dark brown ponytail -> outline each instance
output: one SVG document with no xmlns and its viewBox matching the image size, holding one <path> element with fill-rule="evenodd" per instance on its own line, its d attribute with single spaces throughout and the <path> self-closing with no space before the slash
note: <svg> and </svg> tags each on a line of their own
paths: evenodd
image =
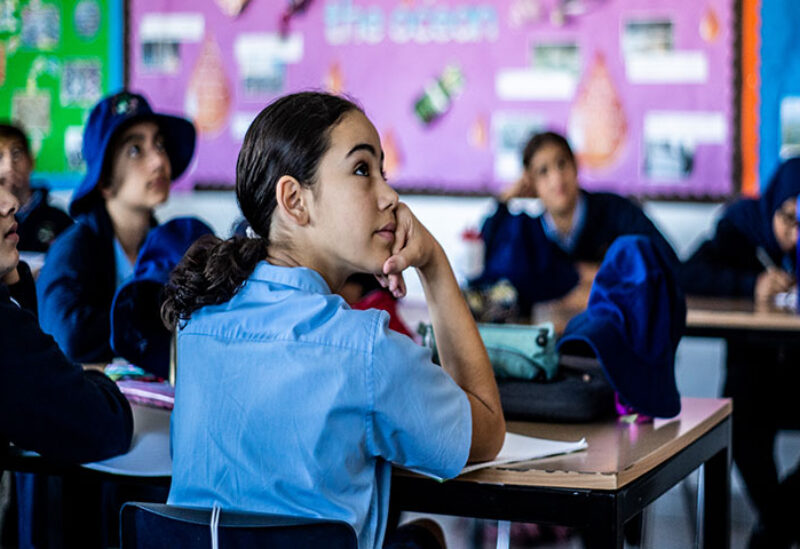
<svg viewBox="0 0 800 549">
<path fill-rule="evenodd" d="M 227 301 L 233 296 L 252 273 L 257 263 L 267 256 L 267 240 L 260 238 L 248 238 L 236 236 L 226 241 L 212 235 L 205 235 L 193 244 L 173 271 L 165 290 L 165 298 L 162 308 L 162 320 L 169 329 L 173 329 L 180 323 L 189 319 L 192 313 L 203 306 L 219 304 Z"/>
</svg>

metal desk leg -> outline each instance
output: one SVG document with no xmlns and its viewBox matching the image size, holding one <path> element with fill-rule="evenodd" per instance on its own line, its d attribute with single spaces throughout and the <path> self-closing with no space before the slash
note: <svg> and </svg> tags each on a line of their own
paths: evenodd
<svg viewBox="0 0 800 549">
<path fill-rule="evenodd" d="M 703 468 L 704 500 L 703 507 L 703 547 L 707 549 L 730 549 L 730 503 L 731 481 L 730 482 L 732 452 L 730 444 L 732 419 L 728 418 L 724 424 L 726 428 L 728 443 L 727 447 L 710 458 L 705 464 Z"/>
<path fill-rule="evenodd" d="M 617 494 L 607 494 L 602 502 L 599 498 L 595 499 L 595 505 L 593 515 L 593 519 L 584 535 L 584 541 L 587 549 L 624 549 L 625 529 L 621 517 L 620 501 Z"/>
</svg>

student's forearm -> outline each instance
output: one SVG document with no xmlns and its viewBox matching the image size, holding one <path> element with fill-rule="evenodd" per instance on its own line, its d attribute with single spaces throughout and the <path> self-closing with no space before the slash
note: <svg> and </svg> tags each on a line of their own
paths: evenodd
<svg viewBox="0 0 800 549">
<path fill-rule="evenodd" d="M 493 458 L 499 450 L 505 433 L 505 426 L 497 388 L 490 362 L 474 321 L 461 293 L 448 261 L 441 247 L 437 244 L 430 260 L 419 269 L 420 278 L 425 292 L 441 362 L 443 367 L 467 394 L 472 408 L 473 428 L 473 442 L 469 460 L 484 460 Z"/>
</svg>

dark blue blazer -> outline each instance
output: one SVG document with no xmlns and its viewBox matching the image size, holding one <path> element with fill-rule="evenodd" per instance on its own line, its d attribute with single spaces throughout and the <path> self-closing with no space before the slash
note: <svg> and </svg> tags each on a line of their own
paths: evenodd
<svg viewBox="0 0 800 549">
<path fill-rule="evenodd" d="M 110 361 L 114 355 L 110 343 L 110 311 L 116 288 L 116 271 L 113 240 L 114 234 L 111 220 L 103 203 L 99 202 L 92 209 L 76 217 L 76 222 L 57 238 L 50 248 L 37 282 L 39 321 L 43 330 L 54 337 L 59 346 L 71 360 L 81 363 L 98 363 Z"/>
<path fill-rule="evenodd" d="M 132 413 L 127 401 L 113 382 L 100 372 L 86 371 L 66 358 L 51 337 L 42 332 L 33 314 L 19 307 L 11 301 L 8 287 L 0 283 L 0 453 L 5 452 L 10 442 L 22 448 L 36 451 L 49 458 L 73 462 L 83 462 L 101 460 L 127 451 L 130 445 L 133 429 Z"/>
<path fill-rule="evenodd" d="M 655 226 L 637 205 L 628 199 L 615 194 L 581 191 L 586 204 L 585 219 L 571 251 L 566 251 L 548 238 L 544 231 L 541 216 L 532 217 L 524 213 L 512 215 L 504 204 L 499 204 L 496 212 L 484 222 L 481 233 L 486 247 L 485 272 L 472 284 L 479 285 L 495 282 L 504 278 L 509 280 L 518 291 L 520 311 L 528 311 L 533 304 L 563 297 L 579 283 L 579 276 L 574 264 L 580 262 L 600 263 L 613 242 L 621 235 L 642 235 L 650 237 L 676 268 L 679 262 L 673 250 Z"/>
</svg>

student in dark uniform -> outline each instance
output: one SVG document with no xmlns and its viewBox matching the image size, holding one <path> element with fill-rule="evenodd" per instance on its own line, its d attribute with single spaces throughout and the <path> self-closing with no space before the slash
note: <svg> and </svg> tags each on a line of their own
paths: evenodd
<svg viewBox="0 0 800 549">
<path fill-rule="evenodd" d="M 784 548 L 800 540 L 800 529 L 795 522 L 800 513 L 800 462 L 784 479 L 779 480 L 774 454 L 777 431 L 783 428 L 800 429 L 800 422 L 794 401 L 800 378 L 800 344 L 750 335 L 727 340 L 727 367 L 724 394 L 734 399 L 733 455 L 759 519 L 751 537 L 750 548 Z M 777 293 L 787 291 L 795 284 L 796 250 L 798 236 L 797 197 L 800 192 L 800 159 L 791 159 L 782 164 L 759 199 L 741 199 L 729 205 L 718 222 L 713 236 L 702 243 L 682 266 L 682 284 L 687 294 L 727 297 L 752 297 L 758 306 L 770 305 Z"/>
<path fill-rule="evenodd" d="M 195 130 L 191 122 L 185 119 L 153 112 L 143 96 L 124 91 L 103 99 L 92 109 L 84 133 L 83 150 L 88 172 L 72 196 L 70 212 L 77 222 L 59 237 L 50 250 L 37 282 L 40 322 L 44 331 L 51 334 L 68 357 L 80 363 L 108 363 L 115 356 L 110 345 L 110 311 L 116 289 L 132 276 L 137 255 L 151 228 L 155 226 L 154 208 L 167 200 L 172 181 L 181 175 L 188 166 L 194 150 Z"/>
<path fill-rule="evenodd" d="M 46 252 L 56 237 L 72 224 L 72 219 L 63 211 L 50 205 L 48 201 L 48 188 L 41 186 L 32 186 L 30 178 L 34 165 L 27 137 L 19 127 L 8 124 L 0 124 L 0 186 L 12 193 L 21 205 L 17 214 L 19 242 L 18 249 L 22 251 Z"/>
<path fill-rule="evenodd" d="M 35 294 L 31 291 L 33 284 L 29 269 L 19 262 L 17 224 L 14 218 L 18 205 L 16 198 L 4 188 L 0 188 L 0 455 L 8 451 L 11 443 L 18 447 L 35 451 L 50 459 L 76 463 L 105 459 L 127 451 L 132 437 L 133 424 L 130 406 L 115 384 L 101 372 L 82 368 L 65 357 L 52 338 L 40 330 L 35 315 Z"/>
<path fill-rule="evenodd" d="M 474 285 L 488 284 L 504 278 L 509 280 L 518 290 L 520 311 L 526 315 L 534 303 L 562 298 L 571 299 L 580 308 L 586 304 L 591 283 L 607 250 L 617 237 L 628 234 L 649 235 L 678 265 L 675 254 L 660 232 L 636 204 L 615 194 L 588 192 L 579 188 L 576 159 L 566 139 L 553 131 L 533 135 L 525 148 L 523 155 L 524 174 L 522 178 L 499 196 L 496 212 L 484 222 L 481 233 L 486 247 L 485 271 Z M 540 198 L 544 211 L 535 218 L 525 213 L 512 214 L 505 203 L 512 198 L 535 196 Z"/>
</svg>

